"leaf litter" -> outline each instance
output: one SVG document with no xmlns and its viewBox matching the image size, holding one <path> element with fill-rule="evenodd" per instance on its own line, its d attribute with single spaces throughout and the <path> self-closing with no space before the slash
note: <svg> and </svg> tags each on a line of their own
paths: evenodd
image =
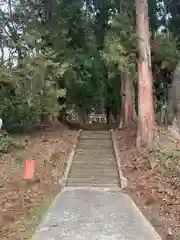
<svg viewBox="0 0 180 240">
<path fill-rule="evenodd" d="M 60 187 L 58 184 L 58 179 L 65 169 L 67 156 L 75 140 L 76 135 L 76 131 L 70 131 L 62 127 L 59 129 L 46 129 L 46 131 L 42 130 L 27 136 L 17 136 L 17 139 L 23 141 L 23 147 L 13 148 L 5 154 L 0 154 L 0 166 L 1 170 L 0 175 L 0 240 L 22 240 L 29 239 L 41 216 L 43 216 L 54 196 L 60 191 Z M 26 159 L 35 159 L 36 164 L 35 167 L 35 180 L 31 181 L 27 181 L 23 180 L 23 174 L 25 162 Z"/>
<path fill-rule="evenodd" d="M 141 155 L 139 155 L 136 149 L 136 129 L 124 129 L 116 131 L 116 136 L 118 143 L 121 156 L 122 168 L 125 176 L 128 180 L 128 186 L 125 191 L 133 198 L 139 208 L 144 214 L 164 240 L 171 239 L 180 240 L 180 140 L 171 135 L 166 128 L 162 128 L 158 127 L 155 132 L 155 136 L 154 145 L 152 151 Z M 171 229 L 171 237 L 169 234 Z"/>
</svg>

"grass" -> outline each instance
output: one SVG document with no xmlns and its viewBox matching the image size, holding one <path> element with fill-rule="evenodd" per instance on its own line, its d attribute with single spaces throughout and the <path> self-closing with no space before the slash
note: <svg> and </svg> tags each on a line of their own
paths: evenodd
<svg viewBox="0 0 180 240">
<path fill-rule="evenodd" d="M 30 219 L 26 220 L 26 223 L 29 223 L 24 225 L 28 225 L 28 228 L 26 228 L 23 234 L 23 240 L 29 240 L 31 239 L 37 225 L 38 224 L 39 224 L 45 215 L 49 208 L 51 204 L 52 200 L 52 198 L 48 200 L 47 200 L 39 205 L 33 209 L 32 209 L 30 213 L 29 218 Z"/>
<path fill-rule="evenodd" d="M 46 201 L 39 206 L 38 206 L 31 211 L 30 214 L 31 219 L 34 219 L 39 222 L 42 218 L 49 208 L 52 201 L 52 199 L 47 201 Z"/>
</svg>

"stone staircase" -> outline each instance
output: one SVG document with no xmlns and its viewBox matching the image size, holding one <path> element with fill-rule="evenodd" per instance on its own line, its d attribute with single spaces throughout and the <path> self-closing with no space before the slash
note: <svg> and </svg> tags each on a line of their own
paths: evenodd
<svg viewBox="0 0 180 240">
<path fill-rule="evenodd" d="M 83 131 L 81 136 L 73 158 L 67 181 L 66 186 L 56 198 L 43 221 L 35 233 L 32 240 L 48 240 L 52 239 L 57 240 L 77 240 L 81 239 L 88 240 L 118 240 L 122 239 L 127 240 L 138 240 L 142 239 L 149 240 L 161 240 L 160 237 L 138 209 L 130 197 L 122 192 L 120 188 L 120 183 L 116 161 L 113 150 L 113 144 L 111 138 L 110 132 L 106 131 Z"/>
<path fill-rule="evenodd" d="M 116 160 L 114 154 L 113 146 L 111 136 L 109 131 L 83 131 L 76 149 L 75 153 L 70 170 L 66 186 L 69 187 L 91 187 L 116 188 L 120 188 L 120 183 L 118 170 Z"/>
</svg>

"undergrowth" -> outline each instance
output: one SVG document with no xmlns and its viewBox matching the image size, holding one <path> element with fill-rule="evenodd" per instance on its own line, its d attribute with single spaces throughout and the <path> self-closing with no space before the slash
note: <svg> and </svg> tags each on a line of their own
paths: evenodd
<svg viewBox="0 0 180 240">
<path fill-rule="evenodd" d="M 5 153 L 10 152 L 8 151 L 12 148 L 21 149 L 25 147 L 25 142 L 14 137 L 8 136 L 0 136 L 0 153 Z"/>
</svg>

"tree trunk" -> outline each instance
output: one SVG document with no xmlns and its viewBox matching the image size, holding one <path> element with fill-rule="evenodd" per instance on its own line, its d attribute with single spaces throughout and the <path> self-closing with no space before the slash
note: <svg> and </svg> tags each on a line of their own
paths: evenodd
<svg viewBox="0 0 180 240">
<path fill-rule="evenodd" d="M 65 108 L 64 108 L 59 111 L 59 115 L 58 118 L 60 122 L 65 123 L 66 121 L 66 117 L 67 113 Z"/>
<path fill-rule="evenodd" d="M 112 109 L 108 108 L 106 108 L 106 114 L 107 124 L 111 126 L 115 120 L 113 114 Z"/>
<path fill-rule="evenodd" d="M 138 39 L 137 39 L 139 50 L 139 84 L 138 107 L 138 121 L 137 144 L 137 148 L 140 152 L 142 149 L 142 147 L 148 149 L 152 149 L 153 139 L 153 130 L 155 122 L 153 103 L 152 80 L 151 60 L 150 43 L 149 34 L 148 11 L 148 5 L 147 0 L 135 0 L 136 4 L 136 15 L 137 31 L 137 35 Z"/>
<path fill-rule="evenodd" d="M 132 81 L 127 68 L 125 68 L 125 126 L 129 126 L 132 125 L 133 119 L 133 90 Z"/>
<path fill-rule="evenodd" d="M 133 95 L 133 122 L 136 123 L 137 122 L 137 118 L 136 103 L 136 89 L 132 81 L 132 87 L 133 91 L 132 89 Z"/>
<path fill-rule="evenodd" d="M 112 110 L 110 109 L 108 112 L 108 124 L 111 126 L 113 124 L 114 120 L 114 118 Z"/>
<path fill-rule="evenodd" d="M 83 129 L 89 129 L 89 126 L 88 115 L 85 111 L 81 110 L 80 112 L 79 110 L 79 118 L 80 124 Z"/>
<path fill-rule="evenodd" d="M 124 127 L 125 119 L 125 82 L 123 78 L 120 79 L 122 79 L 121 84 L 120 94 L 121 98 L 121 103 L 120 114 L 120 118 L 119 127 L 117 128 L 122 129 Z"/>
<path fill-rule="evenodd" d="M 121 113 L 120 118 L 121 116 L 119 128 L 120 129 L 124 126 L 130 126 L 133 122 L 133 115 L 134 117 L 133 110 L 133 86 L 132 81 L 128 72 L 128 70 L 129 69 L 125 68 L 124 79 L 121 84 Z"/>
</svg>

